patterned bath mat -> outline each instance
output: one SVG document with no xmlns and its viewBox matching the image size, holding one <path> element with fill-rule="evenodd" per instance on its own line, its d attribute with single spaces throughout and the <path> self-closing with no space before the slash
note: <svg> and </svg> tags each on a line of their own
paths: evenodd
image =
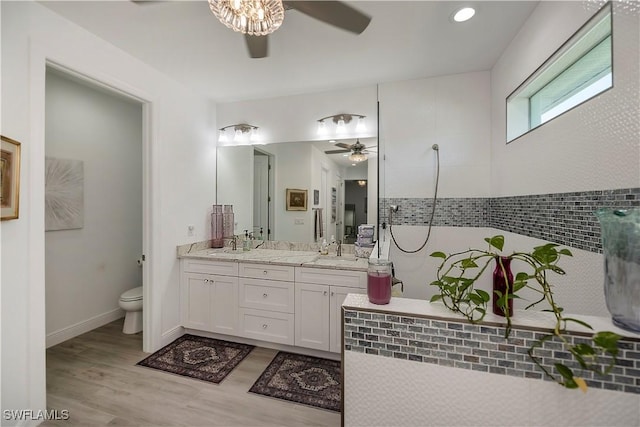
<svg viewBox="0 0 640 427">
<path fill-rule="evenodd" d="M 284 352 L 279 352 L 251 388 L 250 392 L 339 412 L 341 408 L 341 371 L 340 362 L 331 360 Z"/>
<path fill-rule="evenodd" d="M 145 359 L 136 364 L 172 373 L 218 384 L 250 353 L 254 346 L 185 334 L 170 344 L 164 347 Z"/>
</svg>

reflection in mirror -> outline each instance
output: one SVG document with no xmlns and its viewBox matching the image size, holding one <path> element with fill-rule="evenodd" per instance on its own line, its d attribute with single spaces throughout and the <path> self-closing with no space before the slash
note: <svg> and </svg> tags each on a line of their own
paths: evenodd
<svg viewBox="0 0 640 427">
<path fill-rule="evenodd" d="M 329 242 L 332 236 L 346 243 L 355 243 L 358 224 L 377 224 L 377 138 L 364 138 L 360 140 L 341 140 L 337 142 L 315 141 L 280 143 L 264 145 L 223 146 L 217 148 L 217 204 L 232 204 L 235 216 L 234 234 L 238 235 L 247 230 L 259 239 L 308 243 L 321 242 L 325 237 Z M 306 210 L 287 210 L 286 189 L 307 190 Z M 362 153 L 366 159 L 358 161 L 359 155 L 353 156 Z"/>
</svg>

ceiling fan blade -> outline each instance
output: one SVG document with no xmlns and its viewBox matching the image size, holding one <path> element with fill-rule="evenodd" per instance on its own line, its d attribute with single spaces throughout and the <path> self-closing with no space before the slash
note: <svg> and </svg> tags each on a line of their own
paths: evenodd
<svg viewBox="0 0 640 427">
<path fill-rule="evenodd" d="M 245 41 L 251 58 L 264 58 L 268 56 L 268 36 L 256 36 L 245 34 Z"/>
<path fill-rule="evenodd" d="M 340 1 L 310 1 L 296 0 L 294 1 L 286 1 L 285 4 L 289 7 L 321 21 L 345 30 L 358 34 L 362 33 L 367 27 L 371 21 L 370 17 Z"/>
<path fill-rule="evenodd" d="M 344 143 L 336 143 L 335 146 L 341 147 L 348 150 L 349 152 L 352 148 L 352 145 Z"/>
<path fill-rule="evenodd" d="M 346 149 L 344 150 L 333 150 L 325 151 L 325 154 L 334 154 L 350 152 L 351 150 Z"/>
</svg>

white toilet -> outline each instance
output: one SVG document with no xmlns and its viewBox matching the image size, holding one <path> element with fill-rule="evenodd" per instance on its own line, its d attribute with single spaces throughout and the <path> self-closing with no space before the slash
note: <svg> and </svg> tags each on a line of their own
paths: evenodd
<svg viewBox="0 0 640 427">
<path fill-rule="evenodd" d="M 134 334 L 142 331 L 143 322 L 142 315 L 143 303 L 142 294 L 143 288 L 140 286 L 121 293 L 119 301 L 119 305 L 126 313 L 123 330 L 123 333 L 128 334 Z"/>
</svg>

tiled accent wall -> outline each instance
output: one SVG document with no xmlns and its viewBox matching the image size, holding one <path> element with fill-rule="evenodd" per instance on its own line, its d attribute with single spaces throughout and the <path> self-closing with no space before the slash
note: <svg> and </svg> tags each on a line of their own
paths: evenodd
<svg viewBox="0 0 640 427">
<path fill-rule="evenodd" d="M 491 198 L 467 198 L 437 199 L 433 226 L 490 227 L 593 252 L 602 252 L 600 236 L 600 226 L 593 212 L 603 207 L 627 208 L 640 206 L 640 188 L 623 189 Z M 428 225 L 432 207 L 432 199 L 390 198 L 381 200 L 380 223 L 388 221 L 389 205 L 399 205 L 400 209 L 393 217 L 393 225 Z"/>
<path fill-rule="evenodd" d="M 438 198 L 436 202 L 436 209 L 434 215 L 433 226 L 485 227 L 489 222 L 489 198 Z M 396 205 L 401 208 L 393 215 L 393 225 L 403 225 L 424 226 L 429 225 L 433 203 L 433 199 L 411 198 L 386 198 L 379 201 L 380 210 L 379 214 L 380 222 L 388 222 L 389 206 Z"/>
<path fill-rule="evenodd" d="M 344 308 L 344 350 L 386 357 L 501 375 L 551 381 L 529 358 L 527 350 L 536 340 L 549 333 L 542 330 L 531 330 L 514 327 L 508 340 L 504 338 L 505 327 L 465 323 L 460 321 L 442 320 L 419 317 L 405 316 Z M 551 372 L 556 361 L 560 359 L 579 376 L 584 377 L 590 387 L 628 393 L 640 394 L 640 340 L 623 339 L 619 343 L 619 354 L 616 366 L 607 376 L 601 376 L 580 369 L 559 341 L 548 340 L 534 353 L 542 360 L 542 364 Z M 571 343 L 590 342 L 587 338 L 577 335 L 568 335 Z"/>
</svg>

